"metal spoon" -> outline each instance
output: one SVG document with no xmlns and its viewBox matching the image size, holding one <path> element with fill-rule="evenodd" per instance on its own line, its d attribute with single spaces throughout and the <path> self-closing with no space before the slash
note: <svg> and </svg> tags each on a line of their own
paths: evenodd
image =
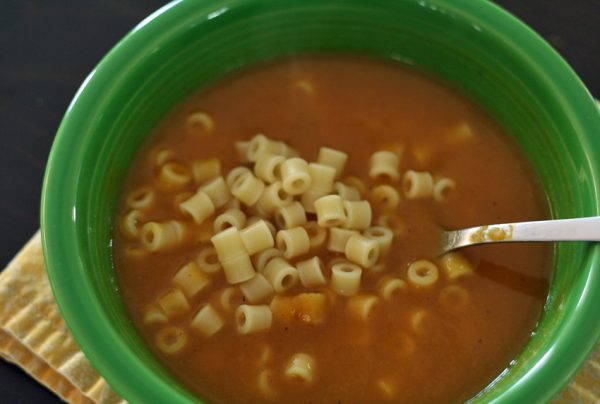
<svg viewBox="0 0 600 404">
<path fill-rule="evenodd" d="M 445 230 L 442 234 L 442 254 L 457 249 L 473 245 L 488 243 L 547 241 L 600 241 L 600 217 L 595 217 L 525 222 L 487 225 L 457 230 Z"/>
</svg>

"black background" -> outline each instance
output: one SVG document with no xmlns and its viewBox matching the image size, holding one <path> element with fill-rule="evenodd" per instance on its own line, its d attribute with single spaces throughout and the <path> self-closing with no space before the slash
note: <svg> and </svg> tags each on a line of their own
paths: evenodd
<svg viewBox="0 0 600 404">
<path fill-rule="evenodd" d="M 48 153 L 57 128 L 70 100 L 83 80 L 107 51 L 138 22 L 166 2 L 154 0 L 109 0 L 103 1 L 81 0 L 3 0 L 0 11 L 0 266 L 2 269 L 39 226 L 39 204 L 42 179 Z M 570 64 L 595 96 L 600 96 L 600 0 L 499 0 L 498 3 L 527 23 L 547 40 Z M 12 403 L 60 402 L 57 398 L 36 383 L 15 366 L 0 361 L 0 401 Z"/>
</svg>

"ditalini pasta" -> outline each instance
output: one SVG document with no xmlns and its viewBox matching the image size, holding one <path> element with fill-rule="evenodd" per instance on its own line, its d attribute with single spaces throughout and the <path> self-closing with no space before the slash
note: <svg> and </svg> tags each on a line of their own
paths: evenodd
<svg viewBox="0 0 600 404">
<path fill-rule="evenodd" d="M 201 224 L 204 220 L 213 215 L 215 211 L 215 206 L 212 200 L 205 192 L 200 190 L 188 199 L 180 203 L 180 210 L 192 217 L 197 224 Z"/>
<path fill-rule="evenodd" d="M 372 267 L 377 261 L 379 257 L 380 251 L 379 243 L 376 241 L 360 235 L 356 234 L 349 237 L 345 247 L 345 254 L 348 260 L 360 265 L 363 267 L 368 268 Z"/>
<path fill-rule="evenodd" d="M 269 153 L 263 153 L 257 160 L 254 166 L 254 174 L 259 178 L 265 182 L 270 184 L 275 182 L 281 179 L 281 174 L 280 172 L 282 163 L 287 159 L 282 155 L 277 155 Z"/>
<path fill-rule="evenodd" d="M 159 185 L 165 190 L 179 190 L 188 184 L 191 180 L 191 175 L 186 167 L 182 164 L 175 162 L 168 162 L 160 168 L 157 178 Z"/>
<path fill-rule="evenodd" d="M 258 375 L 257 382 L 257 387 L 262 396 L 267 399 L 272 400 L 277 396 L 277 392 L 273 386 L 274 372 L 270 369 L 262 369 Z"/>
<path fill-rule="evenodd" d="M 136 261 L 142 260 L 148 257 L 149 253 L 148 250 L 143 247 L 139 245 L 126 245 L 123 251 L 126 257 Z"/>
<path fill-rule="evenodd" d="M 231 196 L 227 185 L 226 184 L 225 180 L 221 175 L 211 180 L 206 184 L 202 186 L 199 190 L 205 193 L 211 200 L 215 208 L 219 208 L 226 204 L 229 200 Z"/>
<path fill-rule="evenodd" d="M 371 191 L 371 199 L 373 203 L 380 206 L 386 210 L 391 210 L 395 208 L 399 205 L 400 200 L 400 196 L 397 190 L 393 187 L 385 184 L 381 184 L 374 187 Z"/>
<path fill-rule="evenodd" d="M 342 200 L 347 201 L 357 201 L 361 200 L 361 194 L 358 189 L 352 186 L 344 184 L 343 182 L 334 182 L 334 188 L 335 192 L 340 196 Z"/>
<path fill-rule="evenodd" d="M 330 270 L 335 265 L 341 263 L 349 263 L 349 262 L 345 257 L 341 256 L 335 256 L 327 261 L 326 267 Z"/>
<path fill-rule="evenodd" d="M 404 173 L 403 180 L 403 186 L 404 194 L 407 199 L 415 199 L 429 197 L 432 195 L 433 189 L 433 178 L 430 172 L 420 172 L 409 170 Z"/>
<path fill-rule="evenodd" d="M 175 275 L 173 278 L 173 283 L 179 287 L 188 297 L 192 297 L 200 292 L 210 284 L 210 279 L 195 262 L 190 262 L 182 267 Z"/>
<path fill-rule="evenodd" d="M 336 170 L 332 167 L 316 163 L 309 163 L 308 168 L 308 172 L 311 178 L 311 187 L 303 193 L 301 197 L 301 201 L 306 211 L 310 213 L 314 213 L 316 212 L 314 204 L 317 199 L 327 195 L 332 191 L 335 178 Z"/>
<path fill-rule="evenodd" d="M 347 305 L 348 312 L 354 317 L 361 320 L 366 321 L 370 318 L 372 310 L 379 301 L 379 297 L 371 295 L 357 295 L 353 296 L 348 300 Z"/>
<path fill-rule="evenodd" d="M 251 334 L 266 331 L 271 327 L 272 319 L 272 315 L 270 307 L 267 305 L 249 305 L 243 304 L 238 307 L 235 313 L 235 317 L 237 329 L 240 334 Z"/>
<path fill-rule="evenodd" d="M 172 202 L 171 206 L 177 211 L 184 212 L 184 214 L 188 214 L 185 212 L 181 209 L 180 204 L 189 199 L 193 196 L 194 196 L 194 192 L 186 191 L 182 191 L 178 193 L 172 198 Z"/>
<path fill-rule="evenodd" d="M 320 227 L 336 227 L 344 225 L 346 220 L 346 216 L 342 200 L 339 195 L 327 195 L 318 199 L 314 202 L 314 206 L 317 216 L 317 221 Z"/>
<path fill-rule="evenodd" d="M 281 181 L 277 181 L 265 187 L 265 188 L 257 203 L 257 208 L 259 208 L 264 212 L 263 216 L 268 215 L 275 211 L 291 204 L 293 200 L 292 195 L 286 192 L 284 189 Z"/>
<path fill-rule="evenodd" d="M 395 153 L 388 151 L 378 151 L 371 156 L 370 161 L 369 177 L 376 179 L 387 178 L 394 180 L 399 179 L 399 157 Z"/>
<path fill-rule="evenodd" d="M 166 326 L 158 331 L 155 338 L 156 345 L 159 350 L 167 354 L 175 354 L 181 351 L 186 345 L 188 341 L 188 337 L 186 332 L 182 328 L 174 326 Z"/>
<path fill-rule="evenodd" d="M 141 231 L 141 240 L 148 251 L 154 252 L 170 250 L 185 243 L 185 242 L 190 236 L 187 225 L 179 221 L 171 220 L 170 221 L 161 223 L 155 222 L 149 222 L 143 225 Z"/>
<path fill-rule="evenodd" d="M 191 327 L 198 332 L 204 336 L 209 337 L 217 333 L 224 325 L 224 321 L 220 315 L 211 304 L 207 304 L 200 308 L 200 309 L 193 318 L 191 322 Z"/>
<path fill-rule="evenodd" d="M 217 158 L 210 158 L 208 159 L 196 161 L 192 163 L 192 173 L 195 180 L 197 184 L 204 184 L 213 179 L 221 176 L 221 169 L 222 169 L 220 160 Z"/>
<path fill-rule="evenodd" d="M 313 257 L 313 258 L 303 261 L 297 263 L 296 265 L 300 281 L 301 281 L 302 285 L 308 288 L 324 285 L 326 284 L 326 279 L 323 273 L 324 268 L 322 260 L 318 257 Z"/>
<path fill-rule="evenodd" d="M 308 171 L 308 163 L 304 160 L 297 157 L 296 157 L 285 160 L 280 167 L 280 172 L 283 190 L 291 195 L 298 195 L 303 193 L 311 187 L 312 179 Z"/>
<path fill-rule="evenodd" d="M 436 179 L 433 185 L 433 199 L 438 202 L 444 202 L 446 199 L 449 192 L 454 189 L 456 185 L 454 180 L 445 177 L 443 178 Z"/>
<path fill-rule="evenodd" d="M 360 287 L 362 271 L 360 267 L 354 264 L 345 262 L 341 262 L 332 266 L 331 271 L 331 282 L 333 290 L 340 295 L 349 296 L 356 294 Z"/>
<path fill-rule="evenodd" d="M 242 303 L 243 299 L 240 289 L 236 287 L 231 286 L 223 289 L 218 293 L 218 302 L 222 309 L 226 312 L 231 312 L 235 309 Z"/>
<path fill-rule="evenodd" d="M 438 300 L 440 305 L 445 309 L 449 311 L 454 313 L 459 312 L 467 307 L 470 301 L 469 293 L 467 291 L 464 287 L 457 285 L 445 285 L 441 290 L 439 294 Z"/>
<path fill-rule="evenodd" d="M 240 287 L 241 292 L 249 303 L 257 303 L 267 298 L 272 296 L 274 292 L 273 288 L 269 282 L 261 273 L 257 273 L 253 278 L 241 284 Z"/>
<path fill-rule="evenodd" d="M 412 312 L 409 319 L 410 325 L 414 333 L 418 335 L 422 335 L 425 334 L 428 325 L 431 321 L 431 314 L 428 310 L 424 309 L 417 309 Z"/>
<path fill-rule="evenodd" d="M 248 209 L 249 213 L 259 218 L 264 217 L 268 217 L 270 216 L 270 212 L 265 209 L 264 204 L 260 203 L 260 199 L 259 197 L 259 201 Z M 263 194 L 264 196 L 264 190 L 263 192 L 262 196 Z"/>
<path fill-rule="evenodd" d="M 306 213 L 304 208 L 300 202 L 296 201 L 287 206 L 281 207 L 277 210 L 275 217 L 275 222 L 279 228 L 284 228 L 289 229 L 295 227 L 302 226 L 306 224 Z"/>
<path fill-rule="evenodd" d="M 266 225 L 269 229 L 273 238 L 275 238 L 277 233 L 277 229 L 274 224 L 269 221 L 265 220 L 265 223 Z"/>
<path fill-rule="evenodd" d="M 239 200 L 235 198 L 231 198 L 226 204 L 224 204 L 222 208 L 226 210 L 229 209 L 239 209 L 242 207 L 240 202 Z"/>
<path fill-rule="evenodd" d="M 259 220 L 245 228 L 239 232 L 242 242 L 246 251 L 250 256 L 269 248 L 274 246 L 274 240 L 270 228 L 264 220 Z"/>
<path fill-rule="evenodd" d="M 167 324 L 169 320 L 163 311 L 157 307 L 151 307 L 146 310 L 144 314 L 143 321 L 145 324 L 154 325 L 154 324 L 163 325 Z"/>
<path fill-rule="evenodd" d="M 341 176 L 345 166 L 348 159 L 348 154 L 342 151 L 341 151 L 327 147 L 321 147 L 318 152 L 317 163 L 331 167 L 335 170 L 335 178 L 339 179 Z"/>
<path fill-rule="evenodd" d="M 218 233 L 211 238 L 211 241 L 217 254 L 218 258 L 221 263 L 241 255 L 246 255 L 247 251 L 245 247 L 239 230 L 233 226 Z"/>
<path fill-rule="evenodd" d="M 291 288 L 295 285 L 299 277 L 297 269 L 284 259 L 277 257 L 270 260 L 266 265 L 262 273 L 277 293 L 282 293 Z"/>
<path fill-rule="evenodd" d="M 145 219 L 146 215 L 142 211 L 138 210 L 132 210 L 123 216 L 121 220 L 120 227 L 122 234 L 130 238 L 135 239 L 139 237 L 141 229 L 142 223 Z"/>
<path fill-rule="evenodd" d="M 349 186 L 357 190 L 360 194 L 361 195 L 365 195 L 367 192 L 367 187 L 364 181 L 358 177 L 354 176 L 349 176 L 344 179 L 344 183 Z"/>
<path fill-rule="evenodd" d="M 345 220 L 343 224 L 344 228 L 359 230 L 363 230 L 371 225 L 372 215 L 371 206 L 368 201 L 343 201 L 343 207 L 345 215 Z"/>
<path fill-rule="evenodd" d="M 311 249 L 315 249 L 319 248 L 325 244 L 327 237 L 327 230 L 319 226 L 317 222 L 313 221 L 308 221 L 304 226 L 305 230 L 306 230 L 309 237 L 309 243 Z"/>
<path fill-rule="evenodd" d="M 380 254 L 387 254 L 391 247 L 393 240 L 394 234 L 390 229 L 383 226 L 373 226 L 375 227 L 370 227 L 364 230 L 363 235 L 367 238 L 374 240 L 379 244 L 379 250 Z"/>
<path fill-rule="evenodd" d="M 247 206 L 252 206 L 259 200 L 265 188 L 265 184 L 261 180 L 257 178 L 250 172 L 246 172 L 239 176 L 233 183 L 230 188 L 231 193 L 244 204 Z"/>
<path fill-rule="evenodd" d="M 221 268 L 216 251 L 213 247 L 204 247 L 198 254 L 196 260 L 197 265 L 203 272 L 208 273 L 213 273 L 218 272 Z"/>
<path fill-rule="evenodd" d="M 407 272 L 407 278 L 408 282 L 415 286 L 420 287 L 425 287 L 430 286 L 436 283 L 439 277 L 439 272 L 437 266 L 433 262 L 426 260 L 417 260 L 409 265 Z"/>
<path fill-rule="evenodd" d="M 230 171 L 229 172 L 226 177 L 226 182 L 229 189 L 231 190 L 231 189 L 236 181 L 241 177 L 246 174 L 251 174 L 252 172 L 250 169 L 244 166 L 240 166 L 235 168 Z"/>
<path fill-rule="evenodd" d="M 207 113 L 202 111 L 197 111 L 189 114 L 186 119 L 186 128 L 188 133 L 195 134 L 209 134 L 213 132 L 215 125 L 213 118 Z"/>
<path fill-rule="evenodd" d="M 270 260 L 277 257 L 283 257 L 283 254 L 281 250 L 277 248 L 268 248 L 254 255 L 253 258 L 254 265 L 257 271 L 262 272 Z"/>
<path fill-rule="evenodd" d="M 234 143 L 234 147 L 236 151 L 239 162 L 243 163 L 247 163 L 251 161 L 248 158 L 248 150 L 250 146 L 250 141 L 239 141 Z"/>
<path fill-rule="evenodd" d="M 256 364 L 261 367 L 266 365 L 269 362 L 273 355 L 273 350 L 271 346 L 267 344 L 265 344 L 261 346 Z"/>
<path fill-rule="evenodd" d="M 144 211 L 143 210 L 151 209 L 154 205 L 156 197 L 156 193 L 152 188 L 148 186 L 144 186 L 137 189 L 133 191 L 127 196 L 126 203 L 131 209 Z"/>
<path fill-rule="evenodd" d="M 330 193 L 333 189 L 333 185 L 335 178 L 336 170 L 329 166 L 321 164 L 315 163 L 309 163 L 308 167 L 308 171 L 310 175 L 311 179 L 311 187 L 308 189 L 316 190 L 325 193 Z"/>
<path fill-rule="evenodd" d="M 237 208 L 230 208 L 215 218 L 213 224 L 214 232 L 217 233 L 226 229 L 230 227 L 234 227 L 238 229 L 243 229 L 246 223 L 246 216 L 243 211 Z"/>
<path fill-rule="evenodd" d="M 310 242 L 308 234 L 303 227 L 296 227 L 291 229 L 285 229 L 279 230 L 276 237 L 277 247 L 282 251 L 283 255 L 287 260 L 307 253 L 310 248 Z"/>
<path fill-rule="evenodd" d="M 262 134 L 256 134 L 250 141 L 249 146 L 247 152 L 247 156 L 248 160 L 252 162 L 256 162 L 262 155 L 268 153 L 270 154 L 286 156 L 286 151 L 287 147 L 284 143 L 279 141 L 275 141 L 269 138 Z"/>
<path fill-rule="evenodd" d="M 221 265 L 224 271 L 227 282 L 231 284 L 241 283 L 254 277 L 255 273 L 250 257 L 245 247 L 239 232 L 234 226 L 219 233 L 211 238 L 214 247 Z"/>
<path fill-rule="evenodd" d="M 189 303 L 183 292 L 179 289 L 175 288 L 170 290 L 165 293 L 158 299 L 158 303 L 161 308 L 166 315 L 170 318 L 174 317 L 179 316 L 189 311 L 190 307 Z"/>
<path fill-rule="evenodd" d="M 288 364 L 285 370 L 285 375 L 290 378 L 297 378 L 307 383 L 312 383 L 315 378 L 315 368 L 316 366 L 315 359 L 311 356 L 305 353 L 298 353 L 293 355 Z"/>
<path fill-rule="evenodd" d="M 250 279 L 256 274 L 249 255 L 246 253 L 235 257 L 221 262 L 221 263 L 227 282 L 231 284 L 237 284 Z"/>
<path fill-rule="evenodd" d="M 271 140 L 262 134 L 257 134 L 250 140 L 247 152 L 247 159 L 252 162 L 256 162 L 264 154 L 283 155 L 282 151 L 281 144 L 272 140 Z"/>
<path fill-rule="evenodd" d="M 353 230 L 334 227 L 329 229 L 329 238 L 327 244 L 327 248 L 329 251 L 336 252 L 344 253 L 345 251 L 348 240 L 351 236 L 360 234 L 357 230 Z"/>
<path fill-rule="evenodd" d="M 378 290 L 383 299 L 389 301 L 393 299 L 407 289 L 406 283 L 403 279 L 386 276 L 378 282 Z"/>
<path fill-rule="evenodd" d="M 169 148 L 165 147 L 157 147 L 153 149 L 149 152 L 148 160 L 150 164 L 155 168 L 160 167 L 169 162 L 175 160 L 176 156 L 175 151 Z"/>
</svg>

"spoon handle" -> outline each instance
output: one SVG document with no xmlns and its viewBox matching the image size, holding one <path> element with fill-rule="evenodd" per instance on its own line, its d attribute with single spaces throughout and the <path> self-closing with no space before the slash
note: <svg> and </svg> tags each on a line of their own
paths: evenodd
<svg viewBox="0 0 600 404">
<path fill-rule="evenodd" d="M 442 248 L 444 252 L 471 245 L 486 243 L 511 242 L 546 241 L 600 241 L 600 216 L 592 217 L 569 219 L 538 221 L 488 225 L 444 232 L 444 238 Z"/>
</svg>

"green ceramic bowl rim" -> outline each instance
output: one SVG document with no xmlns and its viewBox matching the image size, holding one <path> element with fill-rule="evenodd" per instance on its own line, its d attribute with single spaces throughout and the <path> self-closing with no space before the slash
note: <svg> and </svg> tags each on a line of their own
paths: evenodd
<svg viewBox="0 0 600 404">
<path fill-rule="evenodd" d="M 90 112 L 97 112 L 114 90 L 113 85 L 103 73 L 126 65 L 138 55 L 151 51 L 142 45 L 154 42 L 174 27 L 165 24 L 175 21 L 204 4 L 207 12 L 211 4 L 179 0 L 165 6 L 146 18 L 112 49 L 85 80 L 69 107 L 60 126 L 48 160 L 42 195 L 41 218 L 44 254 L 52 287 L 62 313 L 73 335 L 88 358 L 115 390 L 130 401 L 163 402 L 182 401 L 187 399 L 141 364 L 114 332 L 106 334 L 103 341 L 99 341 L 98 334 L 103 332 L 104 324 L 95 324 L 95 319 L 90 316 L 98 307 L 96 302 L 90 300 L 83 302 L 75 297 L 73 290 L 84 277 L 83 273 L 69 269 L 81 267 L 80 255 L 85 254 L 78 241 L 79 237 L 75 217 L 64 217 L 65 206 L 74 207 L 76 202 L 64 196 L 77 194 L 64 191 L 65 178 L 72 179 L 71 188 L 76 186 L 80 172 L 76 157 L 84 148 L 86 135 L 72 130 L 83 120 L 88 119 Z M 499 7 L 487 1 L 447 0 L 435 0 L 427 2 L 441 4 L 470 19 L 477 19 L 493 26 L 502 26 L 503 38 L 514 46 L 515 53 L 529 60 L 541 72 L 553 81 L 554 91 L 561 105 L 582 133 L 586 134 L 587 150 L 592 150 L 591 130 L 599 118 L 591 116 L 594 100 L 576 75 L 558 54 L 540 37 L 520 21 Z M 598 247 L 590 247 L 588 259 L 592 262 L 579 303 L 561 331 L 564 335 L 523 378 L 502 393 L 500 400 L 512 402 L 525 397 L 535 397 L 543 402 L 552 397 L 575 373 L 587 356 L 600 336 L 600 327 L 587 327 L 587 335 L 577 335 L 580 328 L 598 319 L 592 317 L 600 296 L 592 297 L 590 291 L 600 284 Z M 596 173 L 600 172 L 600 150 L 589 154 L 590 164 Z M 569 362 L 560 361 L 551 354 L 554 349 L 570 354 Z M 598 202 L 600 181 L 595 175 L 592 184 Z M 229 1 L 231 8 L 252 0 Z M 600 210 L 596 202 L 595 215 Z M 527 54 L 536 55 L 535 60 Z"/>
</svg>

